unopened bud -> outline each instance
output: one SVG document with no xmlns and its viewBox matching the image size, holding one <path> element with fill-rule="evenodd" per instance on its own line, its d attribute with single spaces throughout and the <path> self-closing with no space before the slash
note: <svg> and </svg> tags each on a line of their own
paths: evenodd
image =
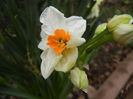
<svg viewBox="0 0 133 99">
<path fill-rule="evenodd" d="M 119 25 L 122 24 L 129 24 L 131 22 L 132 18 L 132 16 L 125 14 L 121 15 L 116 15 L 108 22 L 107 27 L 109 31 L 110 32 L 114 32 Z"/>
<path fill-rule="evenodd" d="M 72 71 L 71 69 L 70 76 L 71 81 L 74 85 L 75 86 L 80 89 L 86 89 L 88 86 L 88 81 L 86 73 L 78 68 L 74 68 Z"/>
</svg>

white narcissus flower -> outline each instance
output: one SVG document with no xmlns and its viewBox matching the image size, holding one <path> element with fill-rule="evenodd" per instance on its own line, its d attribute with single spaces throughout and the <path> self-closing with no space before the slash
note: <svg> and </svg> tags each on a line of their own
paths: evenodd
<svg viewBox="0 0 133 99">
<path fill-rule="evenodd" d="M 40 22 L 42 23 L 41 30 L 41 39 L 42 39 L 38 46 L 38 47 L 44 51 L 42 52 L 41 57 L 42 61 L 41 66 L 41 72 L 43 76 L 45 79 L 49 77 L 50 75 L 54 70 L 59 71 L 66 72 L 70 70 L 74 65 L 76 62 L 78 55 L 78 51 L 77 46 L 79 46 L 85 42 L 85 40 L 82 36 L 86 29 L 86 20 L 85 20 L 81 17 L 76 16 L 72 16 L 68 18 L 65 18 L 63 13 L 62 13 L 55 8 L 51 6 L 49 7 L 47 7 L 42 13 L 40 17 Z"/>
<path fill-rule="evenodd" d="M 75 86 L 80 89 L 82 89 L 82 90 L 87 88 L 88 86 L 88 79 L 86 73 L 78 68 L 74 68 L 72 71 L 71 69 L 70 76 L 71 81 L 74 85 Z"/>
</svg>

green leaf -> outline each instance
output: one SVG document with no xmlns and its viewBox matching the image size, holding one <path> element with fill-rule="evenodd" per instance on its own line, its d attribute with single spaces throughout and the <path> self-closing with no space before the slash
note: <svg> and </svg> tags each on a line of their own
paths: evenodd
<svg viewBox="0 0 133 99">
<path fill-rule="evenodd" d="M 4 87 L 0 87 L 1 91 L 0 89 L 0 93 L 9 95 L 16 96 L 23 98 L 30 99 L 42 99 L 42 98 L 34 96 L 35 95 L 31 95 L 27 93 L 20 91 L 16 89 L 13 89 Z"/>
</svg>

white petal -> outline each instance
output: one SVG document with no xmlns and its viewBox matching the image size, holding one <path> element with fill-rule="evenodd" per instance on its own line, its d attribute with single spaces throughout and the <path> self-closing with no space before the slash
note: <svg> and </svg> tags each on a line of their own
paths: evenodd
<svg viewBox="0 0 133 99">
<path fill-rule="evenodd" d="M 75 16 L 74 16 L 67 18 L 66 21 L 67 28 L 70 33 L 74 35 L 78 35 L 80 38 L 82 36 L 86 29 L 86 20 L 85 20 L 81 17 Z"/>
<path fill-rule="evenodd" d="M 48 52 L 48 49 L 46 49 L 46 50 L 42 52 L 40 56 L 43 61 L 45 59 Z"/>
<path fill-rule="evenodd" d="M 58 55 L 53 51 L 55 50 L 49 49 L 47 50 L 49 51 L 45 50 L 48 52 L 44 52 L 42 56 L 41 56 L 43 59 L 42 58 L 41 69 L 42 76 L 46 79 L 48 78 L 53 71 L 55 67 L 59 61 L 61 59 L 62 55 Z"/>
<path fill-rule="evenodd" d="M 58 64 L 56 65 L 55 70 L 58 71 L 66 72 L 70 70 L 75 64 L 78 57 L 78 49 L 76 48 L 70 48 L 66 50 L 65 50 L 63 54 L 63 56 Z"/>
<path fill-rule="evenodd" d="M 71 38 L 69 42 L 67 44 L 67 48 L 70 48 L 79 46 L 85 42 L 86 40 L 83 38 L 82 38 L 75 36 L 71 36 Z"/>
<path fill-rule="evenodd" d="M 46 32 L 42 30 L 41 31 L 40 35 L 42 39 L 43 39 L 48 37 L 48 33 L 47 35 Z"/>
<path fill-rule="evenodd" d="M 65 27 L 65 19 L 64 14 L 59 11 L 55 8 L 51 6 L 49 7 L 47 7 L 42 13 L 40 17 L 40 22 L 43 23 L 42 28 L 43 31 L 45 31 L 45 33 L 50 35 L 53 34 L 56 29 L 64 29 Z"/>
<path fill-rule="evenodd" d="M 43 38 L 45 39 L 42 39 L 38 46 L 38 48 L 40 48 L 42 50 L 47 50 L 45 49 L 49 48 L 47 44 L 47 38 Z"/>
</svg>

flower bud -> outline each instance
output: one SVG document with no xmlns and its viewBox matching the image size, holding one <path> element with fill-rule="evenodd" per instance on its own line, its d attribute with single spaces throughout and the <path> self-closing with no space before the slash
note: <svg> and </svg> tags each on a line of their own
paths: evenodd
<svg viewBox="0 0 133 99">
<path fill-rule="evenodd" d="M 100 8 L 99 8 L 101 4 L 104 0 L 95 0 L 96 3 L 95 4 L 91 10 L 91 12 L 87 18 L 90 18 L 99 17 Z"/>
<path fill-rule="evenodd" d="M 132 41 L 133 43 L 133 25 L 129 24 L 122 24 L 120 25 L 119 25 L 113 33 L 113 36 L 115 40 L 121 44 L 122 44 L 126 45 L 131 43 Z"/>
<path fill-rule="evenodd" d="M 72 71 L 71 69 L 70 76 L 71 81 L 74 85 L 75 86 L 80 89 L 86 89 L 88 86 L 88 81 L 87 76 L 84 71 L 83 71 L 78 68 L 74 68 Z"/>
<path fill-rule="evenodd" d="M 117 27 L 121 24 L 129 24 L 131 22 L 132 18 L 132 16 L 125 14 L 121 15 L 116 15 L 108 22 L 107 27 L 109 31 L 110 32 L 114 32 Z"/>
<path fill-rule="evenodd" d="M 95 35 L 97 35 L 104 31 L 106 29 L 107 25 L 107 23 L 102 23 L 104 24 L 101 24 L 97 27 L 95 31 Z"/>
</svg>

